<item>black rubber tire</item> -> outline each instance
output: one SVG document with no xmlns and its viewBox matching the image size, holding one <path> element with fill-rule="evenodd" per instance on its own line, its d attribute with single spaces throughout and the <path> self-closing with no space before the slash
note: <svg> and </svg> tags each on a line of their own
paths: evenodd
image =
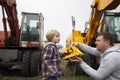
<svg viewBox="0 0 120 80">
<path fill-rule="evenodd" d="M 25 77 L 28 77 L 30 72 L 29 67 L 29 57 L 30 53 L 29 55 L 30 51 L 23 51 L 23 53 L 22 63 L 23 67 L 22 65 L 23 69 L 21 71 L 21 75 Z"/>
<path fill-rule="evenodd" d="M 40 70 L 39 71 L 40 65 L 39 66 L 40 61 L 40 52 L 38 51 L 33 51 L 30 55 L 30 75 L 31 77 L 36 76 L 38 75 Z"/>
<path fill-rule="evenodd" d="M 39 70 L 41 73 L 42 69 L 42 53 L 40 53 L 39 64 Z"/>
</svg>

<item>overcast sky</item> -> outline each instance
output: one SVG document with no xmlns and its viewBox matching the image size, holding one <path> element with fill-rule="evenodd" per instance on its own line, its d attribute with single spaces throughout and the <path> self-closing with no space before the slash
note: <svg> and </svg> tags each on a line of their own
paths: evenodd
<svg viewBox="0 0 120 80">
<path fill-rule="evenodd" d="M 45 36 L 47 31 L 51 29 L 55 29 L 59 31 L 61 35 L 61 39 L 60 43 L 64 46 L 65 46 L 65 41 L 67 37 L 70 33 L 72 30 L 72 23 L 71 16 L 74 16 L 76 20 L 76 29 L 82 30 L 84 29 L 84 25 L 85 23 L 89 18 L 90 12 L 91 10 L 90 5 L 92 0 L 16 0 L 17 2 L 17 6 L 19 18 L 21 18 L 21 13 L 22 11 L 29 12 L 34 12 L 39 13 L 41 12 L 43 14 L 44 18 L 44 23 L 45 31 L 44 36 Z"/>
<path fill-rule="evenodd" d="M 70 33 L 72 30 L 72 23 L 71 16 L 74 16 L 76 20 L 76 29 L 82 30 L 82 31 L 84 30 L 85 22 L 88 21 L 88 20 L 90 16 L 91 8 L 90 6 L 92 2 L 92 0 L 16 0 L 17 4 L 17 6 L 19 22 L 21 21 L 21 12 L 29 12 L 42 13 L 44 17 L 44 26 L 45 31 L 44 36 L 45 36 L 47 31 L 51 29 L 55 29 L 59 31 L 61 35 L 61 42 L 60 42 L 64 47 L 65 45 L 65 41 L 67 37 Z M 119 10 L 120 12 L 120 7 Z"/>
</svg>

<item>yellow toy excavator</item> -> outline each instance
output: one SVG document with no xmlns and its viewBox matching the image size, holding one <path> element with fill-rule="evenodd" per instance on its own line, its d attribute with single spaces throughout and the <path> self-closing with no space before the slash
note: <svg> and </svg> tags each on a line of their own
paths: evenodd
<svg viewBox="0 0 120 80">
<path fill-rule="evenodd" d="M 69 47 L 64 50 L 65 53 L 70 53 L 62 59 L 65 59 L 63 60 L 77 56 L 81 57 L 82 55 L 83 57 L 83 54 L 77 47 L 73 46 L 71 47 Z"/>
</svg>

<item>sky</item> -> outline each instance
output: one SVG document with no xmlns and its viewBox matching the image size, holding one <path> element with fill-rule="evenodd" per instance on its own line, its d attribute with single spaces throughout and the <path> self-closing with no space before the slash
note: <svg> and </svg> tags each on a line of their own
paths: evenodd
<svg viewBox="0 0 120 80">
<path fill-rule="evenodd" d="M 80 29 L 80 30 L 84 29 L 84 25 L 85 23 L 89 18 L 91 7 L 90 9 L 91 0 L 16 0 L 17 2 L 17 6 L 19 19 L 21 19 L 21 14 L 22 10 L 24 12 L 29 12 L 42 13 L 44 17 L 44 29 L 45 31 L 44 36 L 44 40 L 46 40 L 45 36 L 47 31 L 53 29 L 55 29 L 59 31 L 60 33 L 60 45 L 61 43 L 64 47 L 65 46 L 65 42 L 67 37 L 71 32 L 73 28 L 72 27 L 72 21 L 71 16 L 74 16 L 76 21 L 76 29 Z"/>
<path fill-rule="evenodd" d="M 92 1 L 93 0 L 16 0 L 18 13 L 19 25 L 21 21 L 21 12 L 29 12 L 38 13 L 42 13 L 44 17 L 44 40 L 46 40 L 45 36 L 47 31 L 53 29 L 55 29 L 59 31 L 61 35 L 60 36 L 61 40 L 60 41 L 60 45 L 61 43 L 64 47 L 65 46 L 65 42 L 67 37 L 71 32 L 73 28 L 72 27 L 72 21 L 71 16 L 74 16 L 76 21 L 76 24 L 75 29 L 77 29 L 82 31 L 84 30 L 85 22 L 89 20 L 90 15 L 91 11 L 91 6 L 90 8 Z M 120 12 L 120 5 L 118 9 Z"/>
</svg>

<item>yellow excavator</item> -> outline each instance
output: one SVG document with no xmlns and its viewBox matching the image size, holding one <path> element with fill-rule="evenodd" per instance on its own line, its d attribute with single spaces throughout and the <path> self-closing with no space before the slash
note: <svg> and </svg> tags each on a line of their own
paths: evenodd
<svg viewBox="0 0 120 80">
<path fill-rule="evenodd" d="M 73 29 L 75 28 L 73 27 L 72 33 L 68 36 L 68 37 L 66 41 L 66 47 L 63 53 L 64 56 L 63 57 L 64 60 L 67 60 L 76 56 L 79 56 L 83 58 L 83 61 L 85 58 L 86 63 L 87 63 L 94 68 L 98 69 L 97 68 L 98 64 L 98 58 L 95 57 L 91 55 L 86 54 L 80 51 L 75 47 L 74 46 L 70 47 L 71 43 L 74 42 L 80 42 L 90 46 L 95 47 L 95 44 L 94 44 L 96 37 L 97 33 L 105 31 L 103 32 L 109 32 L 113 34 L 114 36 L 115 34 L 116 42 L 117 43 L 119 43 L 120 41 L 120 12 L 110 12 L 115 9 L 119 6 L 120 6 L 120 0 L 93 0 L 92 5 L 91 3 L 91 7 L 92 9 L 90 18 L 85 27 L 85 29 L 83 33 L 81 31 Z M 75 72 L 74 70 L 75 75 L 81 74 L 79 70 L 78 71 L 76 65 L 74 65 L 73 64 Z M 74 24 L 75 22 L 72 16 L 73 23 L 72 21 L 73 25 L 74 26 L 75 26 Z"/>
</svg>

